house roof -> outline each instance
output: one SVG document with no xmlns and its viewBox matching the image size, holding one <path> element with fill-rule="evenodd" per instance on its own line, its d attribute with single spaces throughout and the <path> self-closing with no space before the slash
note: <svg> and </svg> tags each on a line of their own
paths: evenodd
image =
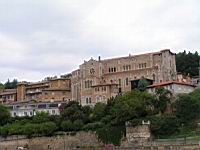
<svg viewBox="0 0 200 150">
<path fill-rule="evenodd" d="M 189 86 L 196 87 L 195 85 L 192 85 L 188 83 L 176 81 L 164 81 L 166 82 L 156 83 L 152 85 L 146 87 L 148 88 L 159 87 L 172 84 L 176 84 Z"/>
<path fill-rule="evenodd" d="M 0 95 L 7 95 L 16 94 L 17 92 L 17 90 L 15 89 L 4 89 L 6 90 L 2 90 L 4 91 L 0 93 Z"/>
</svg>

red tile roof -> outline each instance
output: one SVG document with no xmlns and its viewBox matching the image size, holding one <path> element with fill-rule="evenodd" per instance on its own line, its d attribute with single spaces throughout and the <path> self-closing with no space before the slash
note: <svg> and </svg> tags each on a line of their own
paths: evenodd
<svg viewBox="0 0 200 150">
<path fill-rule="evenodd" d="M 194 85 L 192 85 L 188 83 L 176 81 L 166 81 L 164 82 L 156 83 L 147 87 L 147 88 L 158 87 L 172 84 L 176 84 L 183 85 L 197 87 Z"/>
</svg>

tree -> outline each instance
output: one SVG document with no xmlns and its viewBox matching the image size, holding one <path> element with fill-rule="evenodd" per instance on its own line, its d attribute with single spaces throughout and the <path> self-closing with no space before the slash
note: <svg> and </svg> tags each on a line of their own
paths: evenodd
<svg viewBox="0 0 200 150">
<path fill-rule="evenodd" d="M 11 115 L 8 108 L 5 106 L 1 104 L 0 105 L 0 125 L 4 125 L 5 124 L 10 120 L 11 116 Z"/>
<path fill-rule="evenodd" d="M 36 112 L 36 114 L 33 118 L 33 123 L 42 123 L 50 121 L 50 117 L 48 113 L 44 112 Z"/>
<path fill-rule="evenodd" d="M 79 120 L 83 120 L 84 118 L 84 114 L 82 108 L 78 103 L 79 102 L 71 101 L 71 103 L 70 101 L 61 113 L 62 118 L 66 120 L 70 120 L 72 121 Z"/>
<path fill-rule="evenodd" d="M 189 123 L 189 122 L 194 120 L 200 118 L 200 103 L 194 98 L 189 95 L 182 95 L 181 97 L 180 95 L 175 105 L 176 107 L 176 114 L 177 118 L 179 118 L 180 119 L 182 123 Z"/>
<path fill-rule="evenodd" d="M 177 71 L 182 73 L 182 74 L 186 75 L 190 74 L 192 76 L 196 76 L 198 75 L 199 59 L 200 59 L 199 55 L 197 51 L 195 53 L 191 53 L 191 52 L 186 53 L 186 51 L 182 52 L 181 52 L 177 54 L 176 55 L 176 61 Z"/>
<path fill-rule="evenodd" d="M 82 129 L 83 125 L 84 125 L 82 120 L 75 120 L 73 123 L 73 129 L 76 131 L 78 131 Z"/>
<path fill-rule="evenodd" d="M 175 117 L 177 116 L 169 115 L 163 115 L 161 116 L 154 116 L 148 117 L 148 120 L 152 121 L 151 122 L 151 130 L 154 136 L 158 137 L 162 136 L 166 136 L 171 135 L 179 131 L 179 128 L 180 124 L 177 118 Z"/>
<path fill-rule="evenodd" d="M 62 121 L 61 126 L 62 130 L 65 131 L 72 131 L 73 129 L 73 123 L 69 120 L 65 120 L 67 121 Z"/>
<path fill-rule="evenodd" d="M 40 124 L 40 130 L 41 134 L 46 135 L 48 136 L 53 135 L 54 132 L 56 131 L 57 127 L 55 123 L 53 122 L 48 122 Z"/>
<path fill-rule="evenodd" d="M 0 83 L 0 89 L 4 89 L 4 87 L 5 89 L 4 84 Z"/>
<path fill-rule="evenodd" d="M 106 104 L 104 103 L 99 103 L 101 102 L 97 103 L 96 104 L 93 110 L 93 118 L 96 120 L 100 120 L 105 114 Z"/>
<path fill-rule="evenodd" d="M 116 97 L 114 106 L 112 107 L 111 112 L 111 118 L 113 118 L 111 122 L 114 124 L 120 125 L 124 125 L 126 121 L 132 120 L 132 119 L 144 117 L 148 115 L 153 113 L 153 109 L 155 100 L 153 96 L 148 93 L 144 92 L 136 91 L 130 91 L 132 92 L 128 92 L 122 96 L 120 96 Z"/>
<path fill-rule="evenodd" d="M 17 79 L 15 79 L 11 82 L 10 82 L 9 78 L 8 80 L 4 85 L 5 89 L 11 89 L 16 88 L 18 83 Z"/>
<path fill-rule="evenodd" d="M 169 104 L 171 103 L 172 95 L 172 94 L 169 90 L 162 88 L 157 88 L 156 91 L 156 96 L 157 100 L 155 104 L 155 106 L 159 111 L 159 112 L 163 114 L 166 110 L 168 105 Z"/>
<path fill-rule="evenodd" d="M 149 82 L 143 77 L 139 80 L 138 84 L 138 88 L 137 86 L 138 90 L 143 91 L 145 91 L 147 86 L 149 85 Z"/>
</svg>

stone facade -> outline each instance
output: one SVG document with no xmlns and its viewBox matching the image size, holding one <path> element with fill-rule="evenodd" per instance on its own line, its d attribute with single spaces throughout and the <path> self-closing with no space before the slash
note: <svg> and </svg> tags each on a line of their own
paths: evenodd
<svg viewBox="0 0 200 150">
<path fill-rule="evenodd" d="M 131 90 L 131 86 L 130 81 L 134 79 L 139 79 L 143 77 L 150 79 L 152 79 L 155 83 L 172 80 L 176 80 L 176 68 L 175 55 L 171 51 L 167 49 L 168 50 L 164 50 L 157 52 L 138 55 L 116 58 L 111 59 L 107 59 L 101 60 L 101 58 L 95 61 L 92 57 L 89 61 L 84 61 L 84 63 L 80 65 L 78 69 L 72 72 L 72 77 L 71 81 L 72 85 L 72 100 L 78 101 L 83 105 L 94 105 L 98 102 L 106 102 L 110 97 L 118 95 Z"/>
<path fill-rule="evenodd" d="M 51 80 L 34 83 L 28 83 L 22 82 L 17 85 L 17 101 L 28 101 L 32 100 L 41 101 L 66 101 L 71 100 L 71 80 L 69 79 L 61 78 L 57 78 L 55 79 L 51 79 Z"/>
<path fill-rule="evenodd" d="M 17 101 L 17 93 L 16 89 L 2 89 L 0 92 L 0 103 L 13 102 Z"/>
<path fill-rule="evenodd" d="M 98 139 L 94 133 L 86 132 L 79 132 L 74 135 L 68 135 L 49 137 L 41 137 L 29 139 L 22 139 L 26 137 L 21 136 L 11 137 L 5 140 L 0 138 L 0 149 L 3 150 L 13 150 L 20 146 L 28 145 L 29 149 L 32 150 L 45 150 L 49 149 L 54 150 L 70 150 L 78 148 L 78 147 L 85 148 L 98 147 L 103 145 L 98 141 Z"/>
<path fill-rule="evenodd" d="M 133 127 L 130 123 L 126 123 L 126 138 L 129 145 L 142 145 L 149 142 L 151 138 L 150 124 L 144 124 Z"/>
</svg>

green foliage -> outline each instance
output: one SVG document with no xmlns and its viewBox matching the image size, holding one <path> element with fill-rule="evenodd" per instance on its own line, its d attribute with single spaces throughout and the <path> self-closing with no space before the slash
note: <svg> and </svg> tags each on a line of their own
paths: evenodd
<svg viewBox="0 0 200 150">
<path fill-rule="evenodd" d="M 83 126 L 83 130 L 87 131 L 91 131 L 89 130 L 94 131 L 98 129 L 103 127 L 105 125 L 101 122 L 95 122 L 93 123 L 89 123 Z"/>
<path fill-rule="evenodd" d="M 7 107 L 3 105 L 0 104 L 0 125 L 4 125 L 5 124 L 10 120 L 11 116 L 11 115 Z"/>
<path fill-rule="evenodd" d="M 189 74 L 192 76 L 196 76 L 198 75 L 199 59 L 200 58 L 198 54 L 198 52 L 192 53 L 191 52 L 187 53 L 186 52 L 186 51 L 182 52 L 181 52 L 177 54 L 176 55 L 176 62 L 177 72 L 180 72 L 186 75 Z"/>
<path fill-rule="evenodd" d="M 27 136 L 29 138 L 31 138 L 33 135 L 38 134 L 42 134 L 40 133 L 41 129 L 40 131 L 40 125 L 38 124 L 34 124 L 28 123 L 23 126 L 21 126 L 21 129 L 23 127 L 23 134 Z"/>
<path fill-rule="evenodd" d="M 2 137 L 7 137 L 9 134 L 9 127 L 7 126 L 2 126 L 0 129 L 0 133 Z"/>
<path fill-rule="evenodd" d="M 8 126 L 9 128 L 8 134 L 11 135 L 18 135 L 23 134 L 23 129 L 21 124 L 17 123 L 14 123 Z"/>
<path fill-rule="evenodd" d="M 33 121 L 31 122 L 36 123 L 43 123 L 49 121 L 50 121 L 50 117 L 48 113 L 44 112 L 36 112 L 36 114 L 33 118 Z"/>
<path fill-rule="evenodd" d="M 82 108 L 78 103 L 78 102 L 71 101 L 70 103 L 69 101 L 69 103 L 61 113 L 62 118 L 65 120 L 69 120 L 73 121 L 78 120 L 83 120 L 84 118 L 84 114 Z"/>
<path fill-rule="evenodd" d="M 145 92 L 134 91 L 126 93 L 122 96 L 120 96 L 115 99 L 115 103 L 111 110 L 111 115 L 114 119 L 112 122 L 112 123 L 120 125 L 124 125 L 126 121 L 132 120 L 136 118 L 143 117 L 147 116 L 148 114 L 152 114 L 155 100 L 153 96 Z"/>
<path fill-rule="evenodd" d="M 47 123 L 42 123 L 40 126 L 40 130 L 43 135 L 48 135 L 46 136 L 52 135 L 54 135 L 52 134 L 56 131 L 57 127 L 55 123 L 53 122 L 45 122 Z"/>
<path fill-rule="evenodd" d="M 158 110 L 160 112 L 163 114 L 166 110 L 167 106 L 167 104 L 170 104 L 171 102 L 172 97 L 172 93 L 168 90 L 163 88 L 157 88 L 156 91 L 156 96 L 157 100 L 155 104 L 155 106 Z"/>
<path fill-rule="evenodd" d="M 82 129 L 83 125 L 84 125 L 82 120 L 75 120 L 73 123 L 73 130 L 78 131 Z"/>
<path fill-rule="evenodd" d="M 194 97 L 190 95 L 182 95 L 184 96 L 179 96 L 179 98 L 176 102 L 176 116 L 180 119 L 182 123 L 186 123 L 196 119 L 199 119 L 200 117 L 200 106 L 199 99 Z M 196 94 L 195 92 L 194 94 Z"/>
<path fill-rule="evenodd" d="M 4 88 L 7 89 L 11 89 L 16 88 L 18 83 L 17 79 L 15 79 L 11 82 L 10 82 L 9 78 L 8 81 L 4 84 Z"/>
<path fill-rule="evenodd" d="M 0 83 L 0 89 L 4 89 L 4 87 L 5 89 L 4 84 Z"/>
<path fill-rule="evenodd" d="M 106 104 L 102 103 L 97 103 L 94 108 L 93 111 L 93 118 L 94 120 L 98 120 L 102 118 L 105 114 Z"/>
<path fill-rule="evenodd" d="M 73 123 L 69 120 L 65 121 L 62 121 L 61 125 L 61 129 L 64 131 L 72 131 L 73 129 Z"/>
<path fill-rule="evenodd" d="M 141 78 L 138 83 L 138 88 L 137 86 L 138 90 L 143 91 L 145 91 L 147 86 L 149 85 L 149 83 L 145 78 Z"/>
<path fill-rule="evenodd" d="M 180 123 L 179 123 L 177 118 L 175 116 L 171 115 L 164 115 L 162 116 L 152 116 L 148 118 L 151 122 L 151 130 L 153 134 L 157 137 L 161 136 L 165 136 L 173 134 L 179 131 L 179 129 Z"/>
<path fill-rule="evenodd" d="M 96 133 L 98 137 L 98 139 L 102 142 L 106 144 L 109 144 L 120 145 L 121 141 L 121 140 L 125 134 L 125 126 L 112 126 L 108 124 L 109 125 L 107 125 L 102 128 L 97 129 Z"/>
</svg>

